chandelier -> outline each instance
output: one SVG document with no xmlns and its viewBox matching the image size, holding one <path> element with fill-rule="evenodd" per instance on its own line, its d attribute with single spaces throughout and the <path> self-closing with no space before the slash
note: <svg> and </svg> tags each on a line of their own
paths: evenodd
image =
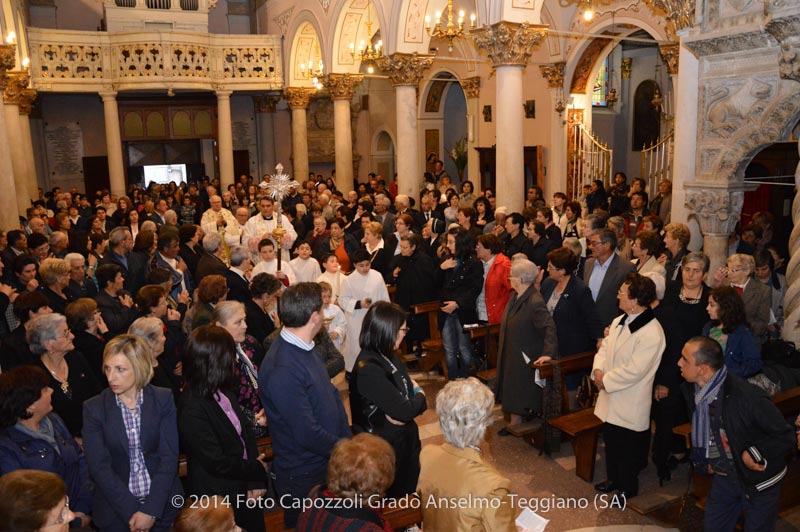
<svg viewBox="0 0 800 532">
<path fill-rule="evenodd" d="M 445 26 L 442 26 L 441 20 L 441 12 L 437 11 L 435 14 L 436 21 L 435 26 L 431 27 L 431 21 L 430 16 L 426 15 L 425 20 L 425 27 L 427 32 L 431 38 L 439 38 L 448 40 L 448 51 L 453 52 L 453 40 L 464 37 L 464 18 L 465 14 L 464 10 L 459 10 L 457 22 L 454 21 L 453 8 L 453 0 L 448 0 L 447 5 L 447 22 Z M 470 28 L 474 29 L 476 25 L 476 16 L 473 12 L 470 17 Z"/>
<path fill-rule="evenodd" d="M 316 52 L 316 59 L 317 57 L 316 66 L 314 60 L 309 59 L 308 63 L 301 63 L 299 68 L 300 70 L 301 78 L 307 79 L 311 79 L 314 86 L 317 90 L 321 90 L 323 86 L 320 79 L 324 72 L 324 66 L 320 56 L 319 45 L 317 45 Z"/>
<path fill-rule="evenodd" d="M 609 6 L 614 0 L 559 0 L 559 5 L 562 7 L 567 7 L 571 5 L 577 5 L 579 9 L 583 9 L 583 17 L 586 22 L 590 22 L 593 18 L 598 6 Z"/>
<path fill-rule="evenodd" d="M 374 67 L 373 63 L 379 58 L 383 56 L 382 47 L 382 40 L 379 40 L 373 48 L 372 39 L 371 20 L 368 19 L 366 23 L 367 31 L 367 41 L 361 40 L 357 52 L 354 42 L 350 43 L 350 54 L 355 59 L 357 58 L 363 64 L 367 64 L 367 71 L 370 75 L 374 73 Z"/>
</svg>

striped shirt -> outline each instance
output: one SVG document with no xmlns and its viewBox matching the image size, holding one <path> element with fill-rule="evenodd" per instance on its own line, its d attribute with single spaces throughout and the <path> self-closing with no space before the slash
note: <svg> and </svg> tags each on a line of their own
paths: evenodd
<svg viewBox="0 0 800 532">
<path fill-rule="evenodd" d="M 139 390 L 136 403 L 136 407 L 132 410 L 125 405 L 119 395 L 115 395 L 116 402 L 121 411 L 126 430 L 129 447 L 130 473 L 128 486 L 131 494 L 140 499 L 146 498 L 149 494 L 151 481 L 145 462 L 141 442 L 141 406 L 143 402 L 143 390 Z"/>
</svg>

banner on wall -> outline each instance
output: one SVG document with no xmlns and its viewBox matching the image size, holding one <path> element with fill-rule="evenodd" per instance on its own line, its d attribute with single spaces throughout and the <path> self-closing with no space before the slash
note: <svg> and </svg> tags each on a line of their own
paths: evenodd
<svg viewBox="0 0 800 532">
<path fill-rule="evenodd" d="M 81 126 L 79 122 L 50 122 L 45 124 L 45 142 L 50 183 L 65 188 L 77 186 L 82 190 L 84 181 L 83 168 L 83 162 L 84 150 Z"/>
</svg>

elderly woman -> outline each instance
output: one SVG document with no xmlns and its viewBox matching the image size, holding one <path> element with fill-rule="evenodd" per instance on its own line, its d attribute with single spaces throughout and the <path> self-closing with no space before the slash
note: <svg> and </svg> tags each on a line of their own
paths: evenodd
<svg viewBox="0 0 800 532">
<path fill-rule="evenodd" d="M 329 228 L 330 233 L 322 239 L 316 251 L 315 255 L 320 257 L 328 253 L 335 254 L 341 267 L 342 273 L 349 273 L 353 268 L 351 257 L 360 247 L 358 241 L 351 235 L 345 232 L 346 221 L 340 218 L 336 218 L 330 221 Z"/>
<path fill-rule="evenodd" d="M 83 402 L 99 393 L 101 388 L 92 371 L 81 353 L 74 351 L 73 336 L 63 315 L 54 313 L 36 316 L 28 322 L 26 336 L 31 352 L 40 356 L 39 363 L 50 375 L 50 386 L 53 390 L 52 401 L 55 412 L 64 420 L 73 437 L 80 437 L 83 424 L 81 410 Z"/>
<path fill-rule="evenodd" d="M 514 519 L 515 512 L 510 498 L 511 484 L 483 456 L 479 447 L 483 440 L 487 427 L 492 423 L 493 417 L 494 396 L 487 387 L 474 378 L 463 380 L 451 381 L 438 393 L 436 400 L 436 410 L 445 440 L 443 445 L 426 445 L 420 456 L 421 468 L 418 491 L 423 501 L 432 496 L 436 500 L 463 500 L 467 499 L 493 501 L 500 503 L 489 505 L 466 505 L 453 506 L 423 505 L 422 510 L 426 529 L 446 531 L 467 530 L 485 530 L 511 532 L 517 531 Z"/>
<path fill-rule="evenodd" d="M 296 528 L 298 532 L 325 532 L 333 530 L 357 530 L 363 532 L 382 532 L 391 529 L 390 525 L 381 515 L 380 508 L 374 508 L 362 502 L 382 499 L 392 482 L 395 474 L 395 454 L 391 446 L 383 439 L 366 433 L 361 433 L 350 439 L 340 440 L 333 449 L 328 466 L 328 475 L 327 486 L 316 486 L 308 496 L 314 501 L 300 516 Z M 365 475 L 363 471 L 369 471 L 370 475 Z"/>
<path fill-rule="evenodd" d="M 187 328 L 190 332 L 199 327 L 213 322 L 212 316 L 215 305 L 221 301 L 226 300 L 228 290 L 226 278 L 221 275 L 213 274 L 203 278 L 197 290 L 197 300 L 191 312 L 187 313 Z"/>
<path fill-rule="evenodd" d="M 751 255 L 741 254 L 735 254 L 728 257 L 727 266 L 719 269 L 714 273 L 712 287 L 729 286 L 734 288 L 744 302 L 745 317 L 759 345 L 765 341 L 768 335 L 767 326 L 772 321 L 771 310 L 771 291 L 767 286 L 757 280 L 751 279 L 755 269 L 755 260 Z"/>
<path fill-rule="evenodd" d="M 247 329 L 246 313 L 244 305 L 237 301 L 222 301 L 215 307 L 212 319 L 216 325 L 225 329 L 231 334 L 236 344 L 236 386 L 238 403 L 249 423 L 255 437 L 259 438 L 267 435 L 266 424 L 267 420 L 258 395 L 258 364 L 263 359 L 264 353 L 261 343 L 246 333 Z"/>
<path fill-rule="evenodd" d="M 397 242 L 397 246 L 394 251 L 394 255 L 400 254 L 400 250 L 399 243 L 402 237 L 409 234 L 412 234 L 414 226 L 414 219 L 410 214 L 404 213 L 405 214 L 398 215 L 395 220 L 395 228 L 396 230 L 393 234 Z"/>
<path fill-rule="evenodd" d="M 364 225 L 364 237 L 362 241 L 367 251 L 370 255 L 371 268 L 381 274 L 385 280 L 391 279 L 391 264 L 395 254 L 396 244 L 393 238 L 386 240 L 383 237 L 383 228 L 381 224 L 373 221 Z"/>
<path fill-rule="evenodd" d="M 609 334 L 604 339 L 594 358 L 592 376 L 599 393 L 594 413 L 603 423 L 603 434 L 606 445 L 606 464 L 607 480 L 594 486 L 597 491 L 606 493 L 617 490 L 623 498 L 637 497 L 639 488 L 638 477 L 640 469 L 646 464 L 650 432 L 650 417 L 654 378 L 666 344 L 664 332 L 650 307 L 656 298 L 656 287 L 651 279 L 632 272 L 627 276 L 618 293 L 619 307 L 624 313 L 613 320 Z"/>
<path fill-rule="evenodd" d="M 470 337 L 464 332 L 463 325 L 477 323 L 478 319 L 477 314 L 476 301 L 483 284 L 483 267 L 475 257 L 475 241 L 469 233 L 459 226 L 447 230 L 446 243 L 447 257 L 440 264 L 444 279 L 439 294 L 441 302 L 439 323 L 442 328 L 441 335 L 445 353 L 448 379 L 466 378 L 472 362 L 473 352 Z"/>
<path fill-rule="evenodd" d="M 39 532 L 50 531 L 67 532 L 70 524 L 77 516 L 69 508 L 66 485 L 58 475 L 49 472 L 32 470 L 19 470 L 0 476 L 0 529 L 19 532 Z"/>
<path fill-rule="evenodd" d="M 102 358 L 106 343 L 110 337 L 108 333 L 108 328 L 103 319 L 95 300 L 87 298 L 81 298 L 67 305 L 66 314 L 67 323 L 74 336 L 73 345 L 84 357 L 97 380 L 104 388 L 107 384 L 102 368 Z"/>
<path fill-rule="evenodd" d="M 684 224 L 675 222 L 677 223 L 671 223 L 664 227 L 664 239 L 665 253 L 657 259 L 664 265 L 667 274 L 666 278 L 668 286 L 673 281 L 680 281 L 680 274 L 681 262 L 683 258 L 688 252 L 687 247 L 690 241 L 691 234 L 688 227 Z"/>
<path fill-rule="evenodd" d="M 661 240 L 657 233 L 642 230 L 637 233 L 631 249 L 633 256 L 636 260 L 637 273 L 644 274 L 650 272 L 654 272 L 666 277 L 666 269 L 657 261 L 657 254 L 660 250 L 662 245 Z"/>
<path fill-rule="evenodd" d="M 785 276 L 775 271 L 775 263 L 773 255 L 766 250 L 760 250 L 754 255 L 755 263 L 754 278 L 769 288 L 771 293 L 770 305 L 775 322 L 770 324 L 769 328 L 770 336 L 774 337 L 779 336 L 784 323 L 784 310 L 783 301 L 788 288 Z"/>
<path fill-rule="evenodd" d="M 90 475 L 95 485 L 93 518 L 99 529 L 105 531 L 169 531 L 179 508 L 173 502 L 183 493 L 177 466 L 179 453 L 176 411 L 172 394 L 169 390 L 152 385 L 153 371 L 153 354 L 146 341 L 138 336 L 128 334 L 119 336 L 108 342 L 103 359 L 103 369 L 110 387 L 85 403 L 83 409 L 85 423 L 84 444 Z"/>
<path fill-rule="evenodd" d="M 377 302 L 370 307 L 365 316 L 359 339 L 361 351 L 352 370 L 350 382 L 350 399 L 354 433 L 368 432 L 385 438 L 394 448 L 396 460 L 396 476 L 387 493 L 388 497 L 399 498 L 415 491 L 419 473 L 419 455 L 421 448 L 418 427 L 414 419 L 427 409 L 426 397 L 421 388 L 409 375 L 404 365 L 395 355 L 406 333 L 405 312 L 396 304 L 385 302 Z"/>
<path fill-rule="evenodd" d="M 180 393 L 180 384 L 179 379 L 173 379 L 173 375 L 169 368 L 166 368 L 160 359 L 163 355 L 166 338 L 164 334 L 164 325 L 160 318 L 153 317 L 141 317 L 134 321 L 128 329 L 128 334 L 133 335 L 144 340 L 150 351 L 153 369 L 153 375 L 150 381 L 151 384 L 158 387 L 169 389 L 172 393 L 175 400 Z"/>
<path fill-rule="evenodd" d="M 73 300 L 80 298 L 95 298 L 98 292 L 97 287 L 92 278 L 97 267 L 97 262 L 93 260 L 88 270 L 91 275 L 87 275 L 86 260 L 82 254 L 78 253 L 69 253 L 64 257 L 70 266 L 70 277 L 68 286 L 66 290 L 71 295 Z M 88 256 L 94 259 L 93 255 Z"/>
<path fill-rule="evenodd" d="M 183 345 L 186 338 L 181 325 L 181 315 L 179 311 L 168 307 L 168 289 L 162 284 L 144 285 L 137 294 L 136 301 L 141 316 L 157 318 L 161 323 L 166 340 L 163 349 L 163 353 L 159 355 L 159 360 L 171 382 L 170 387 L 180 386 Z"/>
<path fill-rule="evenodd" d="M 558 348 L 556 327 L 541 295 L 533 285 L 540 271 L 535 264 L 523 257 L 512 261 L 509 279 L 514 292 L 506 307 L 501 326 L 498 351 L 499 355 L 497 373 L 498 379 L 496 395 L 502 406 L 504 414 L 510 417 L 509 427 L 522 423 L 524 417 L 541 417 L 543 413 L 543 391 L 541 387 L 532 384 L 535 380 L 534 366 L 558 357 Z M 511 431 L 502 428 L 499 433 L 502 437 Z"/>
<path fill-rule="evenodd" d="M 252 277 L 250 284 L 250 292 L 251 298 L 244 303 L 245 307 L 247 326 L 250 333 L 258 342 L 263 342 L 276 328 L 280 324 L 277 315 L 277 306 L 278 298 L 283 288 L 282 284 L 274 275 L 263 273 Z"/>
<path fill-rule="evenodd" d="M 236 394 L 231 388 L 235 382 L 236 346 L 233 337 L 223 328 L 212 324 L 195 329 L 188 339 L 185 351 L 184 370 L 185 386 L 180 402 L 178 425 L 182 444 L 187 456 L 188 466 L 187 490 L 194 496 L 220 495 L 231 500 L 253 500 L 264 495 L 268 476 L 267 467 L 258 451 L 248 420 L 239 407 Z M 235 522 L 249 532 L 265 532 L 263 512 L 258 506 L 244 503 L 234 505 Z"/>
<path fill-rule="evenodd" d="M 44 286 L 42 290 L 45 295 L 48 299 L 49 305 L 54 312 L 64 314 L 68 304 L 74 300 L 72 293 L 65 289 L 69 286 L 71 269 L 69 264 L 66 260 L 57 258 L 48 258 L 41 262 L 39 269 L 39 275 Z"/>
<path fill-rule="evenodd" d="M 711 291 L 708 298 L 708 313 L 711 320 L 704 326 L 702 335 L 713 338 L 720 344 L 724 353 L 724 362 L 729 372 L 743 378 L 747 378 L 759 372 L 763 366 L 759 348 L 753 333 L 749 327 L 746 317 L 746 310 L 741 297 L 733 287 L 721 286 Z"/>
<path fill-rule="evenodd" d="M 81 519 L 75 523 L 76 528 L 89 525 L 91 510 L 92 489 L 82 449 L 70 434 L 66 426 L 59 416 L 52 412 L 51 398 L 52 390 L 49 386 L 49 378 L 46 372 L 40 368 L 32 366 L 22 366 L 0 374 L 0 467 L 0 476 L 21 469 L 34 469 L 57 474 L 66 484 L 75 517 Z"/>
</svg>

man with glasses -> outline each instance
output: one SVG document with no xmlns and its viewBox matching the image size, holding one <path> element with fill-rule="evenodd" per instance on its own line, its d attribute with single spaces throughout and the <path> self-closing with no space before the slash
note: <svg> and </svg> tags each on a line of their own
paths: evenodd
<svg viewBox="0 0 800 532">
<path fill-rule="evenodd" d="M 587 260 L 584 275 L 584 280 L 590 289 L 603 327 L 607 327 L 620 312 L 617 300 L 617 294 L 627 275 L 635 270 L 634 265 L 628 261 L 623 261 L 615 252 L 617 241 L 615 233 L 607 228 L 595 232 L 587 238 L 587 245 L 592 252 L 592 257 Z"/>
</svg>

